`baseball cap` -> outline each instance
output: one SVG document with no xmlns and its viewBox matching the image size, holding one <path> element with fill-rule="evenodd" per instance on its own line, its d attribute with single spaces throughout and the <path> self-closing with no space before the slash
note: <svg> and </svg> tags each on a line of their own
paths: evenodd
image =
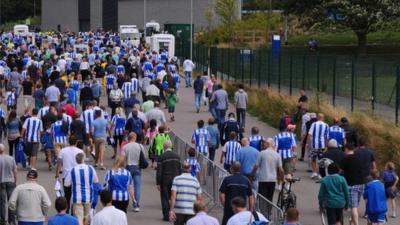
<svg viewBox="0 0 400 225">
<path fill-rule="evenodd" d="M 38 177 L 38 173 L 37 170 L 32 169 L 30 170 L 29 170 L 27 174 L 27 178 L 36 179 Z"/>
</svg>

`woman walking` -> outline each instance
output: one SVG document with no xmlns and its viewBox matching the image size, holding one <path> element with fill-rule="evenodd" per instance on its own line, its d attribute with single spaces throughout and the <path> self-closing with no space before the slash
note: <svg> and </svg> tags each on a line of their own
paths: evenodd
<svg viewBox="0 0 400 225">
<path fill-rule="evenodd" d="M 9 155 L 12 156 L 13 156 L 14 151 L 16 150 L 16 146 L 19 140 L 20 136 L 20 131 L 22 127 L 21 121 L 17 118 L 17 115 L 15 110 L 12 110 L 9 114 L 6 124 L 7 132 L 7 137 L 9 148 Z"/>
<path fill-rule="evenodd" d="M 114 154 L 111 159 L 114 159 L 121 148 L 121 145 L 124 139 L 125 128 L 126 122 L 126 117 L 124 113 L 124 111 L 121 107 L 117 107 L 115 111 L 115 115 L 112 118 L 111 123 L 110 132 L 113 136 L 114 142 Z"/>
</svg>

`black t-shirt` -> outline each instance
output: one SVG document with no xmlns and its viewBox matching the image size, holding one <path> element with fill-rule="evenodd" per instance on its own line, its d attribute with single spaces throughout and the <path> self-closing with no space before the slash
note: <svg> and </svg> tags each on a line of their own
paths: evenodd
<svg viewBox="0 0 400 225">
<path fill-rule="evenodd" d="M 23 91 L 23 95 L 32 95 L 32 90 L 33 86 L 32 82 L 26 80 L 22 82 Z"/>
<path fill-rule="evenodd" d="M 252 187 L 250 182 L 248 178 L 242 175 L 238 174 L 234 174 L 225 178 L 222 183 L 219 190 L 220 192 L 225 194 L 225 202 L 224 209 L 233 214 L 231 203 L 232 199 L 236 197 L 241 197 L 246 200 L 247 200 L 247 198 L 253 194 L 252 191 Z"/>
<path fill-rule="evenodd" d="M 360 158 L 363 163 L 362 164 L 362 176 L 366 182 L 367 177 L 370 175 L 371 169 L 372 164 L 375 160 L 372 150 L 367 148 L 357 148 L 354 153 Z"/>
<path fill-rule="evenodd" d="M 345 156 L 344 152 L 341 149 L 337 148 L 328 148 L 328 150 L 323 154 L 323 158 L 327 158 L 332 160 L 332 161 L 340 166 L 342 162 L 342 161 Z"/>
<path fill-rule="evenodd" d="M 346 155 L 342 161 L 341 165 L 342 171 L 343 169 L 343 174 L 349 186 L 359 185 L 364 184 L 364 177 L 359 175 L 362 174 L 363 166 L 363 162 L 359 156 L 355 154 L 349 154 L 351 155 Z"/>
<path fill-rule="evenodd" d="M 86 130 L 84 122 L 80 120 L 74 120 L 71 122 L 70 129 L 71 135 L 75 135 L 76 139 L 80 141 L 85 141 L 86 139 Z"/>
</svg>

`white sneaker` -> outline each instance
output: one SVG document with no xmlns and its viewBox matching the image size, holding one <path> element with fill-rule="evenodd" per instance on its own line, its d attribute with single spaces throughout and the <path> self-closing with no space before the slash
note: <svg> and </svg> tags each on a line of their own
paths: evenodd
<svg viewBox="0 0 400 225">
<path fill-rule="evenodd" d="M 312 179 L 319 177 L 318 176 L 318 174 L 314 172 L 313 172 L 310 177 Z"/>
<path fill-rule="evenodd" d="M 319 174 L 317 177 L 318 180 L 321 180 L 322 178 Z"/>
<path fill-rule="evenodd" d="M 136 207 L 132 210 L 135 212 L 140 212 L 140 208 L 138 207 Z"/>
</svg>

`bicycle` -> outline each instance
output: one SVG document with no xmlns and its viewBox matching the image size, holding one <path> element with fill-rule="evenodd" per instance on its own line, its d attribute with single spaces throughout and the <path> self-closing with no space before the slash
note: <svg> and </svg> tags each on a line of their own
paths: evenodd
<svg viewBox="0 0 400 225">
<path fill-rule="evenodd" d="M 290 178 L 292 179 L 287 179 L 282 183 L 282 187 L 280 192 L 279 193 L 277 202 L 277 206 L 286 214 L 287 210 L 290 208 L 296 208 L 296 200 L 297 198 L 295 194 L 291 189 L 292 189 L 292 184 L 296 182 L 300 181 L 300 178 Z M 286 186 L 285 183 L 289 183 L 289 184 L 288 188 L 284 187 Z"/>
</svg>

